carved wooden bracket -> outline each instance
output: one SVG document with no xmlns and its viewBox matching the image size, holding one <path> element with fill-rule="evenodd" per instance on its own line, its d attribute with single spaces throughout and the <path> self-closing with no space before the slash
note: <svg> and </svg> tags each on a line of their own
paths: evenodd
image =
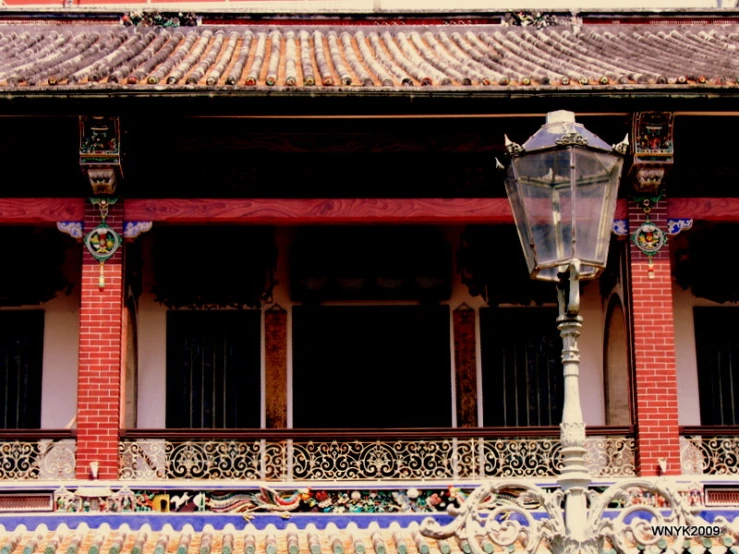
<svg viewBox="0 0 739 554">
<path fill-rule="evenodd" d="M 123 228 L 123 236 L 126 241 L 132 241 L 142 234 L 151 230 L 153 223 L 152 221 L 125 221 Z"/>
<path fill-rule="evenodd" d="M 84 228 L 84 222 L 80 221 L 61 221 L 57 223 L 57 229 L 62 232 L 67 234 L 78 241 L 81 242 L 83 238 Z"/>
<path fill-rule="evenodd" d="M 639 112 L 634 114 L 632 123 L 633 143 L 633 161 L 630 171 L 634 193 L 640 196 L 657 196 L 664 184 L 664 180 L 667 174 L 672 167 L 674 158 L 673 123 L 674 119 L 672 112 Z"/>
<path fill-rule="evenodd" d="M 693 225 L 693 219 L 689 218 L 669 218 L 667 224 L 667 235 L 672 236 L 678 235 L 681 231 L 686 230 L 686 231 L 691 229 Z M 620 236 L 629 236 L 629 224 L 627 219 L 616 219 L 613 223 L 613 234 Z"/>
<path fill-rule="evenodd" d="M 81 170 L 89 180 L 94 196 L 105 195 L 109 196 L 115 194 L 118 184 L 122 181 L 123 175 L 121 167 L 120 144 L 120 123 L 118 117 L 110 116 L 80 116 L 80 145 L 79 149 Z"/>
</svg>

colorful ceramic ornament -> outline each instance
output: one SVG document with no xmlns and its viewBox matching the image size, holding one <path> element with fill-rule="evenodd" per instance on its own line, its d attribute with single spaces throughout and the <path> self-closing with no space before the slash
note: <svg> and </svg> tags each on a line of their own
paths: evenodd
<svg viewBox="0 0 739 554">
<path fill-rule="evenodd" d="M 121 242 L 120 236 L 104 222 L 103 222 L 88 233 L 85 237 L 84 242 L 86 247 L 93 257 L 100 262 L 100 268 L 99 287 L 103 289 L 105 285 L 104 276 L 104 262 L 113 256 L 120 246 Z"/>
</svg>

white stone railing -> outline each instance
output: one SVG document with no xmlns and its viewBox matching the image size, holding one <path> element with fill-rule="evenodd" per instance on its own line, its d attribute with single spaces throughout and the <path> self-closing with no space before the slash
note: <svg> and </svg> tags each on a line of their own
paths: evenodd
<svg viewBox="0 0 739 554">
<path fill-rule="evenodd" d="M 314 480 L 337 481 L 417 480 L 430 481 L 455 480 L 477 480 L 493 477 L 547 477 L 557 475 L 561 464 L 559 437 L 538 437 L 492 436 L 480 437 L 458 436 L 383 437 L 350 439 L 343 437 L 314 439 L 266 437 L 262 439 L 231 436 L 205 437 L 191 439 L 162 436 L 146 437 L 139 431 L 135 437 L 125 437 L 119 445 L 120 479 L 241 479 L 279 481 L 301 481 Z M 634 438 L 622 435 L 608 435 L 588 438 L 588 462 L 593 476 L 610 477 L 635 475 L 634 452 Z"/>
</svg>

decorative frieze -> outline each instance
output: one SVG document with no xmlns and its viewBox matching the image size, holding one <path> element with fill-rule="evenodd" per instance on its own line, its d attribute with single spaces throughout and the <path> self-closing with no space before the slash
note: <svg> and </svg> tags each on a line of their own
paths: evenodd
<svg viewBox="0 0 739 554">
<path fill-rule="evenodd" d="M 75 513 L 96 512 L 127 513 L 194 513 L 245 514 L 292 514 L 318 513 L 325 514 L 390 514 L 445 513 L 450 508 L 459 509 L 473 492 L 473 488 L 452 486 L 436 487 L 432 486 L 375 488 L 351 487 L 273 489 L 265 486 L 242 489 L 181 489 L 131 488 L 124 486 L 113 490 L 107 487 L 61 487 L 53 493 L 53 510 L 59 512 Z M 648 508 L 664 508 L 669 506 L 669 500 L 657 490 L 645 486 L 631 485 L 623 489 L 623 493 L 610 498 L 607 508 L 616 510 L 641 506 Z M 688 506 L 705 506 L 705 495 L 702 485 L 696 483 L 683 486 L 677 491 Z M 512 502 L 523 499 L 522 490 L 503 491 L 502 496 Z M 595 486 L 593 493 L 603 493 L 608 487 Z"/>
</svg>

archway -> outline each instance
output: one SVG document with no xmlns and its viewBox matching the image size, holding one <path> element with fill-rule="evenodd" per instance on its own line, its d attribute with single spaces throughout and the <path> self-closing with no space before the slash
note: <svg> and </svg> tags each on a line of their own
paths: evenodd
<svg viewBox="0 0 739 554">
<path fill-rule="evenodd" d="M 628 337 L 624 310 L 620 298 L 615 294 L 611 296 L 608 308 L 606 320 L 604 346 L 604 380 L 606 424 L 613 426 L 623 426 L 631 424 L 631 414 L 630 373 Z"/>
</svg>

